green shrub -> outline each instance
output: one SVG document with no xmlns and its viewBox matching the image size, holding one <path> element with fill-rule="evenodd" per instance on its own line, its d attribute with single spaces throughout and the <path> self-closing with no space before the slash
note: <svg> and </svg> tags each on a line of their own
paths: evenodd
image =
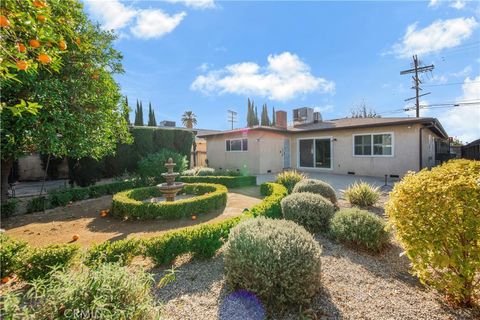
<svg viewBox="0 0 480 320">
<path fill-rule="evenodd" d="M 85 265 L 93 267 L 106 263 L 119 263 L 123 265 L 129 265 L 133 258 L 141 254 L 142 252 L 141 247 L 142 241 L 135 239 L 123 239 L 113 242 L 107 241 L 93 246 L 88 250 L 84 259 Z"/>
<path fill-rule="evenodd" d="M 35 197 L 28 201 L 27 206 L 27 211 L 28 213 L 35 212 L 43 211 L 44 209 L 48 209 L 52 207 L 49 200 L 44 196 L 39 196 L 41 197 Z"/>
<path fill-rule="evenodd" d="M 69 202 L 73 200 L 72 192 L 68 191 L 62 191 L 60 192 L 55 192 L 49 195 L 49 202 L 51 205 L 51 207 L 66 206 Z"/>
<path fill-rule="evenodd" d="M 172 158 L 174 163 L 176 164 L 174 168 L 174 172 L 183 172 L 188 166 L 188 162 L 186 157 L 174 151 L 168 149 L 164 149 L 156 153 L 148 155 L 139 162 L 138 167 L 139 174 L 143 177 L 152 177 L 156 179 L 161 179 L 161 174 L 167 172 L 165 165 L 169 158 Z"/>
<path fill-rule="evenodd" d="M 303 179 L 295 185 L 292 192 L 294 193 L 309 192 L 313 193 L 318 194 L 326 198 L 332 202 L 332 204 L 337 204 L 337 199 L 335 191 L 331 185 L 323 181 L 315 179 Z"/>
<path fill-rule="evenodd" d="M 364 207 L 373 206 L 378 200 L 380 196 L 379 188 L 364 182 L 356 182 L 350 186 L 344 191 L 344 195 L 347 200 L 353 205 Z"/>
<path fill-rule="evenodd" d="M 0 209 L 1 211 L 1 217 L 8 217 L 14 214 L 18 206 L 18 199 L 12 198 L 13 199 L 8 199 L 3 205 L 2 203 Z"/>
<path fill-rule="evenodd" d="M 275 183 L 263 183 L 260 187 L 261 194 L 267 197 L 262 200 L 262 202 L 252 207 L 248 212 L 254 217 L 261 216 L 271 218 L 281 218 L 282 214 L 280 202 L 287 194 L 287 189 L 283 185 Z"/>
<path fill-rule="evenodd" d="M 22 265 L 18 271 L 19 277 L 28 281 L 40 278 L 45 278 L 49 276 L 50 272 L 54 269 L 67 269 L 73 261 L 77 254 L 80 247 L 77 245 L 51 245 L 40 248 L 32 248 L 29 250 L 21 257 L 22 261 Z"/>
<path fill-rule="evenodd" d="M 225 186 L 217 184 L 188 184 L 184 186 L 183 191 L 187 194 L 197 195 L 194 197 L 172 202 L 144 202 L 143 200 L 154 197 L 161 197 L 158 187 L 148 187 L 133 189 L 115 194 L 113 198 L 111 215 L 116 217 L 134 219 L 172 219 L 186 217 L 196 214 L 207 213 L 213 210 L 226 206 L 227 194 L 228 190 Z"/>
<path fill-rule="evenodd" d="M 32 288 L 22 297 L 14 297 L 15 293 L 10 293 L 6 299 L 8 303 L 6 310 L 5 318 L 17 319 L 19 312 L 29 319 L 107 319 L 127 319 L 138 320 L 159 318 L 159 310 L 152 293 L 153 277 L 139 268 L 134 270 L 114 264 L 106 264 L 94 269 L 82 268 L 78 270 L 67 272 L 57 271 L 52 273 L 51 277 L 47 280 L 42 281 L 38 280 L 32 283 Z"/>
<path fill-rule="evenodd" d="M 440 166 L 435 167 L 430 170 L 425 169 L 417 173 L 409 173 L 398 183 L 394 187 L 386 207 L 386 212 L 390 222 L 395 228 L 395 234 L 404 247 L 406 255 L 411 261 L 414 273 L 419 277 L 422 282 L 427 283 L 447 293 L 452 300 L 462 304 L 471 305 L 476 295 L 480 294 L 480 283 L 477 279 L 480 275 L 480 210 L 480 161 L 464 160 L 452 160 Z"/>
<path fill-rule="evenodd" d="M 198 257 L 207 258 L 213 256 L 218 249 L 223 245 L 224 241 L 228 236 L 230 229 L 237 224 L 243 218 L 239 217 L 234 217 L 215 223 L 198 225 L 198 226 L 184 228 L 180 230 L 171 231 L 145 241 L 145 256 L 151 258 L 157 266 L 170 263 L 179 255 L 187 253 L 191 253 Z"/>
<path fill-rule="evenodd" d="M 217 175 L 214 168 L 204 167 L 194 167 L 194 168 L 187 170 L 183 171 L 182 174 L 184 176 L 213 176 Z"/>
<path fill-rule="evenodd" d="M 0 273 L 0 277 L 2 278 L 16 272 L 19 268 L 21 264 L 21 260 L 20 257 L 23 251 L 26 250 L 27 246 L 26 242 L 13 239 L 6 234 L 2 232 L 0 235 L 0 266 L 1 264 Z"/>
<path fill-rule="evenodd" d="M 290 221 L 268 219 L 260 217 L 245 221 L 231 230 L 228 241 L 225 246 L 224 255 L 225 270 L 227 283 L 234 289 L 241 288 L 255 293 L 269 309 L 279 308 L 287 304 L 296 305 L 303 305 L 308 303 L 320 287 L 321 267 L 321 247 L 304 228 Z"/>
<path fill-rule="evenodd" d="M 330 226 L 331 233 L 333 237 L 340 241 L 369 250 L 375 251 L 379 251 L 389 242 L 389 233 L 385 230 L 386 224 L 384 220 L 376 215 L 370 212 L 356 208 L 350 209 L 343 209 L 335 213 L 331 221 Z"/>
<path fill-rule="evenodd" d="M 295 170 L 289 170 L 278 174 L 276 178 L 276 183 L 277 183 L 281 184 L 287 188 L 289 195 L 293 190 L 293 189 L 298 182 L 302 180 L 307 178 L 308 177 L 304 174 Z"/>
<path fill-rule="evenodd" d="M 202 183 L 210 183 L 221 184 L 229 188 L 234 188 L 247 186 L 256 185 L 256 176 L 182 176 L 177 180 L 188 183 L 193 183 L 197 182 Z"/>
<path fill-rule="evenodd" d="M 327 199 L 321 195 L 307 192 L 303 192 L 301 193 L 293 193 L 286 197 L 281 202 L 281 206 L 283 217 L 288 220 L 292 220 L 301 225 L 311 232 L 327 231 L 329 226 L 330 220 L 333 216 L 335 212 L 335 206 Z"/>
</svg>

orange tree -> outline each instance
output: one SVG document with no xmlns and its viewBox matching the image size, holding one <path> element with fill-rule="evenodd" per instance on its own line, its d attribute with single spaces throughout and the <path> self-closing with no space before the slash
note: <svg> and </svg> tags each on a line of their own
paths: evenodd
<svg viewBox="0 0 480 320">
<path fill-rule="evenodd" d="M 130 142 L 125 116 L 127 106 L 122 102 L 119 87 L 112 75 L 123 72 L 120 53 L 113 48 L 114 34 L 102 30 L 88 20 L 80 3 L 76 0 L 53 0 L 47 1 L 5 0 L 0 3 L 0 23 L 2 36 L 0 41 L 1 57 L 0 77 L 2 90 L 1 103 L 1 155 L 2 201 L 6 199 L 8 176 L 15 159 L 29 152 L 39 152 L 59 157 L 68 156 L 76 158 L 90 156 L 97 159 L 114 152 L 117 142 Z"/>
</svg>

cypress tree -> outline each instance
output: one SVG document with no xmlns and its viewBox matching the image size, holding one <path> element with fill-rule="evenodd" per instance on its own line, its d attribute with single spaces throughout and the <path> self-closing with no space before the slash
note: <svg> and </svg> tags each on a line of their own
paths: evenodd
<svg viewBox="0 0 480 320">
<path fill-rule="evenodd" d="M 261 125 L 263 126 L 267 126 L 266 110 L 265 105 L 266 104 L 262 105 L 261 117 L 260 121 L 261 119 Z"/>
<path fill-rule="evenodd" d="M 149 109 L 148 122 L 148 126 L 157 126 L 153 108 L 152 109 L 151 102 L 149 104 Z"/>
<path fill-rule="evenodd" d="M 259 125 L 259 121 L 258 114 L 257 106 L 255 106 L 254 122 L 254 125 Z"/>
<path fill-rule="evenodd" d="M 128 98 L 129 97 L 125 96 L 125 102 L 126 108 L 124 116 L 127 123 L 127 125 L 131 125 L 129 116 L 130 110 L 128 102 Z"/>
<path fill-rule="evenodd" d="M 143 108 L 142 102 L 140 101 L 139 113 L 139 117 L 140 121 L 139 122 L 140 124 L 138 125 L 143 126 L 144 126 Z"/>
<path fill-rule="evenodd" d="M 273 106 L 272 115 L 272 119 L 271 126 L 276 126 L 276 118 L 275 109 Z"/>
<path fill-rule="evenodd" d="M 252 125 L 252 118 L 253 120 L 252 114 L 251 103 L 249 98 L 248 97 L 247 106 L 247 125 L 248 127 L 252 127 L 253 123 Z"/>
<path fill-rule="evenodd" d="M 140 116 L 139 112 L 140 108 L 139 107 L 139 103 L 138 98 L 136 104 L 135 117 L 134 124 L 135 126 L 139 126 L 140 124 Z"/>
</svg>

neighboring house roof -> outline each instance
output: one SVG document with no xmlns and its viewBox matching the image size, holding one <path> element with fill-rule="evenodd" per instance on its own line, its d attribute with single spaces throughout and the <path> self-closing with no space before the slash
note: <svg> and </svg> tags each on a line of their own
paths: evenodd
<svg viewBox="0 0 480 320">
<path fill-rule="evenodd" d="M 234 133 L 242 132 L 246 130 L 265 130 L 290 133 L 295 133 L 315 131 L 323 131 L 360 128 L 378 127 L 398 125 L 416 124 L 419 123 L 429 126 L 431 130 L 441 137 L 447 139 L 448 136 L 444 129 L 436 118 L 420 118 L 398 117 L 393 117 L 389 118 L 345 118 L 329 120 L 325 120 L 317 123 L 312 123 L 297 125 L 286 129 L 274 127 L 257 126 L 250 128 L 239 129 L 226 131 L 217 132 L 209 134 L 201 134 L 200 137 L 204 137 Z"/>
<path fill-rule="evenodd" d="M 475 140 L 471 142 L 464 146 L 464 147 L 468 147 L 478 145 L 480 145 L 480 139 L 476 139 L 478 140 Z"/>
</svg>

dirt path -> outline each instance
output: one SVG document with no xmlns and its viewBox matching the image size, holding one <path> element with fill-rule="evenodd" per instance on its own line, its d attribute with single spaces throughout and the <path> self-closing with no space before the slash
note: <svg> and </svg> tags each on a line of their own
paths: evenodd
<svg viewBox="0 0 480 320">
<path fill-rule="evenodd" d="M 111 217 L 101 218 L 99 214 L 101 210 L 110 208 L 112 197 L 108 196 L 77 202 L 68 207 L 61 207 L 48 210 L 44 213 L 35 213 L 10 217 L 2 221 L 2 226 L 10 236 L 28 241 L 32 246 L 41 246 L 53 244 L 70 242 L 74 233 L 79 235 L 78 243 L 86 247 L 107 240 L 116 240 L 134 236 L 144 238 L 152 237 L 168 230 L 175 229 L 202 223 L 218 221 L 241 214 L 245 208 L 249 208 L 260 202 L 262 198 L 259 192 L 259 186 L 233 189 L 229 190 L 226 208 L 210 213 L 199 215 L 197 220 L 185 219 L 174 220 L 122 221 Z"/>
</svg>

